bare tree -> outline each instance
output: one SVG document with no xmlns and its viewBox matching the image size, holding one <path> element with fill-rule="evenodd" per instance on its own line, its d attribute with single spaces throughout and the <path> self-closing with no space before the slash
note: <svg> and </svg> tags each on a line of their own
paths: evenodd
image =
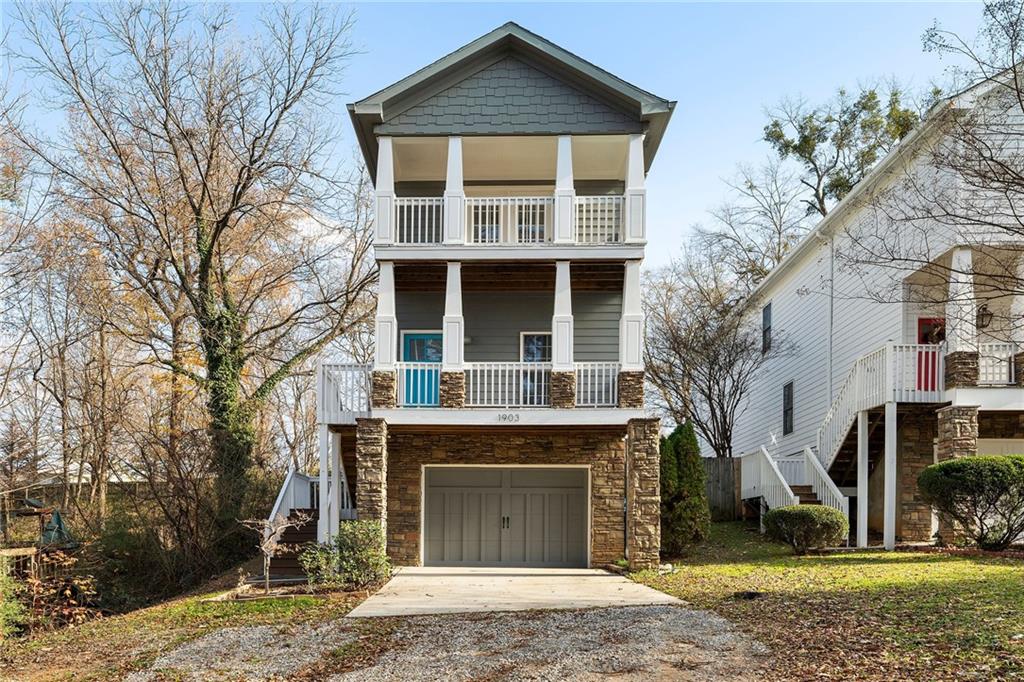
<svg viewBox="0 0 1024 682">
<path fill-rule="evenodd" d="M 351 18 L 316 6 L 277 5 L 267 11 L 258 35 L 245 42 L 229 35 L 230 10 L 198 11 L 196 6 L 134 2 L 90 8 L 61 3 L 20 5 L 20 26 L 32 48 L 20 56 L 28 73 L 47 85 L 52 101 L 70 112 L 65 137 L 49 141 L 20 130 L 17 140 L 56 176 L 62 205 L 79 217 L 110 270 L 110 291 L 143 301 L 141 323 L 111 320 L 112 327 L 145 347 L 151 363 L 193 383 L 204 393 L 209 424 L 217 517 L 226 560 L 243 552 L 237 521 L 248 494 L 258 412 L 281 381 L 335 339 L 359 325 L 371 312 L 366 300 L 376 276 L 371 266 L 365 173 L 341 174 L 330 159 L 340 117 L 329 115 L 348 55 Z"/>
<path fill-rule="evenodd" d="M 313 517 L 303 512 L 294 512 L 289 518 L 279 514 L 271 519 L 249 519 L 240 521 L 241 525 L 254 531 L 258 534 L 259 540 L 258 546 L 263 559 L 264 594 L 270 594 L 270 565 L 273 557 L 284 551 L 288 551 L 291 547 L 280 542 L 282 534 L 289 528 L 297 528 L 306 524 Z"/>
</svg>

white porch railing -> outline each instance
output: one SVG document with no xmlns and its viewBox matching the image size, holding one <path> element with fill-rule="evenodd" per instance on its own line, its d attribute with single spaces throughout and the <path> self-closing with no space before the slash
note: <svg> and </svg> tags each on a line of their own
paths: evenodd
<svg viewBox="0 0 1024 682">
<path fill-rule="evenodd" d="M 581 407 L 616 407 L 618 403 L 618 388 L 617 384 L 620 365 L 614 362 L 575 363 L 576 385 L 576 406 Z"/>
<path fill-rule="evenodd" d="M 329 424 L 354 423 L 355 416 L 363 416 L 369 413 L 370 407 L 371 373 L 372 366 L 368 364 L 344 363 L 325 363 L 320 365 L 317 384 L 317 404 L 318 422 Z"/>
<path fill-rule="evenodd" d="M 551 241 L 553 229 L 553 197 L 471 197 L 466 199 L 466 244 L 541 244 Z"/>
<path fill-rule="evenodd" d="M 741 496 L 745 499 L 761 497 L 769 509 L 799 504 L 799 497 L 794 494 L 779 469 L 777 462 L 770 456 L 765 448 L 760 449 L 741 458 Z"/>
<path fill-rule="evenodd" d="M 828 474 L 815 454 L 810 448 L 806 447 L 803 452 L 804 477 L 805 485 L 809 485 L 823 505 L 836 509 L 844 514 L 849 521 L 849 500 L 841 492 Z"/>
<path fill-rule="evenodd" d="M 576 196 L 574 207 L 574 231 L 576 242 L 582 244 L 605 244 L 622 242 L 624 219 L 624 196 Z"/>
<path fill-rule="evenodd" d="M 775 459 L 775 463 L 784 479 L 790 486 L 808 485 L 805 474 L 806 468 L 803 457 L 801 456 L 795 458 L 791 457 Z"/>
<path fill-rule="evenodd" d="M 440 197 L 400 197 L 395 199 L 394 205 L 396 233 L 396 242 L 402 244 L 438 244 L 443 242 L 444 236 L 444 199 Z"/>
<path fill-rule="evenodd" d="M 402 407 L 437 407 L 440 403 L 440 384 L 441 362 L 402 362 L 396 363 L 397 379 L 397 404 Z"/>
<path fill-rule="evenodd" d="M 465 378 L 465 403 L 467 407 L 545 407 L 550 406 L 551 363 L 521 362 L 473 362 L 464 364 Z"/>
<path fill-rule="evenodd" d="M 1015 376 L 1014 357 L 1017 348 L 1013 343 L 981 343 L 979 347 L 979 385 L 997 386 L 1013 385 Z"/>
<path fill-rule="evenodd" d="M 316 509 L 318 505 L 318 481 L 309 475 L 299 472 L 290 467 L 285 480 L 268 517 L 268 522 L 273 523 L 278 516 L 288 518 L 293 510 L 300 509 Z M 270 536 L 270 527 L 264 530 L 265 537 Z M 280 532 L 279 530 L 275 535 L 275 540 L 279 540 Z"/>
</svg>

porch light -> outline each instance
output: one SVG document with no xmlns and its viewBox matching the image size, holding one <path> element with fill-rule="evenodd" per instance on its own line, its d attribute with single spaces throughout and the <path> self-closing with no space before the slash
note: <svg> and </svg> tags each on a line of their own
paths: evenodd
<svg viewBox="0 0 1024 682">
<path fill-rule="evenodd" d="M 976 326 L 979 329 L 985 329 L 990 325 L 993 319 L 993 313 L 988 308 L 987 304 L 982 304 L 977 311 Z"/>
</svg>

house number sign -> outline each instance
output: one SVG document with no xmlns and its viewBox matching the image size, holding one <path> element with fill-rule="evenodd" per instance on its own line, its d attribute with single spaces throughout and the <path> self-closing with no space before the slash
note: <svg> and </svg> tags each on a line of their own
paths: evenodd
<svg viewBox="0 0 1024 682">
<path fill-rule="evenodd" d="M 516 412 L 507 412 L 503 413 L 498 413 L 498 421 L 504 423 L 514 423 L 520 421 L 520 414 Z"/>
</svg>

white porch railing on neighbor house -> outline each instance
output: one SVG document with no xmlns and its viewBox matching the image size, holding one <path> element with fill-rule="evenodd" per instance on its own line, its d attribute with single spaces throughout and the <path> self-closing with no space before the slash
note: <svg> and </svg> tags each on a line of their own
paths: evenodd
<svg viewBox="0 0 1024 682">
<path fill-rule="evenodd" d="M 805 475 L 806 465 L 802 453 L 800 457 L 788 457 L 775 459 L 775 463 L 784 479 L 790 486 L 807 484 Z"/>
<path fill-rule="evenodd" d="M 317 409 L 319 422 L 329 424 L 354 423 L 355 416 L 364 416 L 369 413 L 370 407 L 371 372 L 372 366 L 368 364 L 346 363 L 323 363 L 319 369 L 317 387 Z"/>
<path fill-rule="evenodd" d="M 289 467 L 285 480 L 268 517 L 268 521 L 272 523 L 279 515 L 288 518 L 293 510 L 300 509 L 317 509 L 319 505 L 319 482 L 313 477 Z M 264 536 L 268 538 L 270 529 L 269 527 L 264 530 Z M 275 539 L 279 539 L 281 533 L 279 530 Z"/>
<path fill-rule="evenodd" d="M 464 364 L 465 378 L 465 403 L 467 407 L 545 407 L 550 406 L 551 363 L 529 362 L 473 362 Z"/>
<path fill-rule="evenodd" d="M 466 199 L 466 244 L 495 245 L 493 244 L 541 244 L 551 241 L 553 229 L 553 197 L 471 197 Z"/>
<path fill-rule="evenodd" d="M 600 244 L 619 243 L 623 241 L 624 210 L 624 196 L 576 196 L 574 206 L 574 233 L 577 244 Z"/>
<path fill-rule="evenodd" d="M 620 365 L 616 362 L 575 363 L 576 387 L 576 406 L 581 407 L 616 407 L 618 403 L 618 388 L 617 384 Z"/>
<path fill-rule="evenodd" d="M 396 364 L 397 382 L 397 404 L 401 407 L 437 407 L 440 403 L 440 386 L 441 362 L 401 362 Z"/>
<path fill-rule="evenodd" d="M 979 347 L 979 385 L 996 386 L 1013 384 L 1015 375 L 1014 358 L 1016 347 L 1013 343 L 981 343 Z"/>
<path fill-rule="evenodd" d="M 741 496 L 745 499 L 761 497 L 769 509 L 799 504 L 799 497 L 794 494 L 780 470 L 776 461 L 770 456 L 765 448 L 761 447 L 757 451 L 741 456 Z"/>
<path fill-rule="evenodd" d="M 849 499 L 843 495 L 826 471 L 811 448 L 805 446 L 802 461 L 804 468 L 803 485 L 809 485 L 823 505 L 836 509 L 849 519 Z"/>
<path fill-rule="evenodd" d="M 402 244 L 438 244 L 444 241 L 444 199 L 440 197 L 400 197 L 395 199 L 394 203 L 396 235 L 396 242 Z"/>
</svg>

